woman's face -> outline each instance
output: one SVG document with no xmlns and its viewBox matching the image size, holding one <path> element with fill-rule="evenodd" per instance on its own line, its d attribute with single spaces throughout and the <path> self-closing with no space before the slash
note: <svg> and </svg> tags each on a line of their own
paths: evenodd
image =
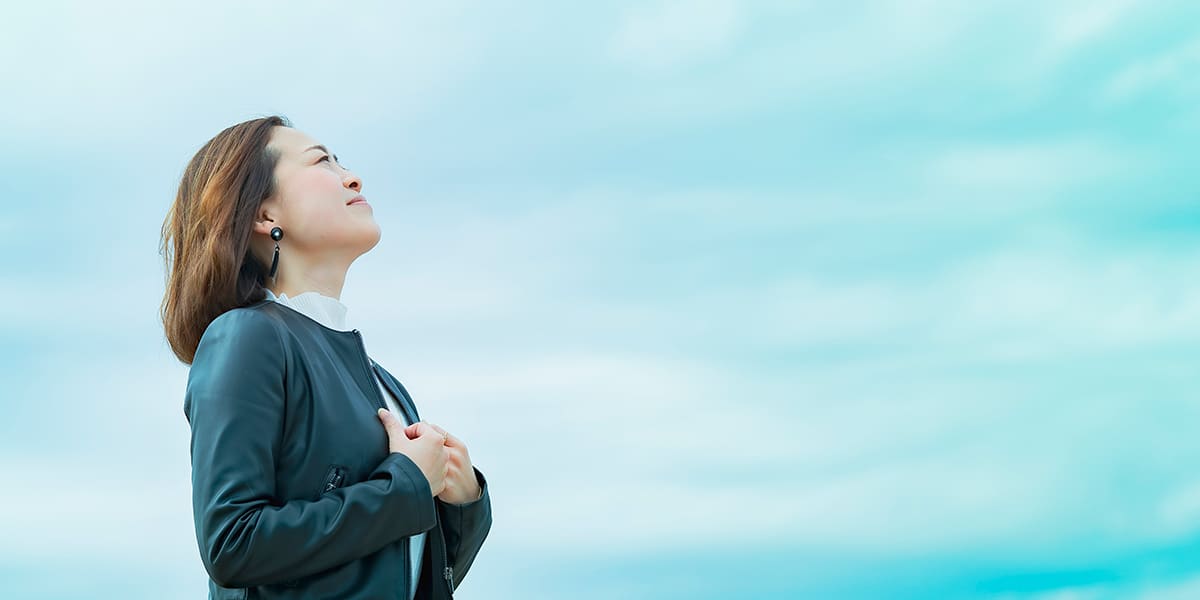
<svg viewBox="0 0 1200 600">
<path fill-rule="evenodd" d="M 268 145 L 280 154 L 275 170 L 276 193 L 262 203 L 259 214 L 270 219 L 256 222 L 255 232 L 268 235 L 265 241 L 259 240 L 264 249 L 273 248 L 275 242 L 269 238 L 269 231 L 277 225 L 284 231 L 284 239 L 278 243 L 293 255 L 298 252 L 313 260 L 332 257 L 350 261 L 374 247 L 380 239 L 380 228 L 374 219 L 372 206 L 363 202 L 351 203 L 362 191 L 362 180 L 338 163 L 332 153 L 321 147 L 319 142 L 295 128 L 275 126 Z"/>
</svg>

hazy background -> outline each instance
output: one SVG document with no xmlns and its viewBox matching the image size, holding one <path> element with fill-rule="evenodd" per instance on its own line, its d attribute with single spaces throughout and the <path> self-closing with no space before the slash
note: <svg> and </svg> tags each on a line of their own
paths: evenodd
<svg viewBox="0 0 1200 600">
<path fill-rule="evenodd" d="M 491 486 L 495 525 L 458 594 L 460 598 L 1200 598 L 1200 483 L 1196 355 L 1200 347 L 1200 232 L 1195 142 L 1200 131 L 1200 8 L 1190 2 L 1075 1 L 1053 2 L 375 2 L 18 3 L 6 7 L 0 28 L 0 481 L 0 596 L 24 598 L 205 598 L 207 580 L 195 542 L 190 499 L 189 430 L 181 407 L 187 370 L 169 351 L 157 315 L 164 279 L 157 235 L 185 164 L 206 140 L 234 122 L 278 112 L 328 146 L 362 178 L 384 238 L 352 267 L 342 297 L 371 354 L 410 388 L 423 416 L 463 438 Z"/>
</svg>

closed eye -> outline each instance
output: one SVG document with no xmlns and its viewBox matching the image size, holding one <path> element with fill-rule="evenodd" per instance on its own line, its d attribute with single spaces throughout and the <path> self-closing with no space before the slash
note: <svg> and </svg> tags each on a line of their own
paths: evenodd
<svg viewBox="0 0 1200 600">
<path fill-rule="evenodd" d="M 322 155 L 322 157 L 317 161 L 320 162 L 324 160 L 329 160 L 329 155 Z M 340 161 L 338 161 L 338 164 L 341 165 Z M 344 168 L 346 166 L 342 165 L 343 169 Z"/>
</svg>

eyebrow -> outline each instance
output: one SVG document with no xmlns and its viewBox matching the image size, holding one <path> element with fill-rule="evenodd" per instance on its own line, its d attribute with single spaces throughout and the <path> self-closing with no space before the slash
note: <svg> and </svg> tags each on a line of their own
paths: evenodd
<svg viewBox="0 0 1200 600">
<path fill-rule="evenodd" d="M 302 151 L 302 153 L 310 150 L 317 149 L 324 151 L 324 152 L 333 156 L 334 160 L 340 162 L 336 154 L 329 151 L 325 146 L 319 144 L 317 145 L 311 146 Z"/>
</svg>

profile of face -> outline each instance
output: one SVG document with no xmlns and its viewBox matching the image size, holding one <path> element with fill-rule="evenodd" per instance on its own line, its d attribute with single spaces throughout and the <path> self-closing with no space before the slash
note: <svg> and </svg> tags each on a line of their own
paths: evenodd
<svg viewBox="0 0 1200 600">
<path fill-rule="evenodd" d="M 262 202 L 254 226 L 256 254 L 269 260 L 275 243 L 270 237 L 270 230 L 277 226 L 284 231 L 284 239 L 278 243 L 286 250 L 291 265 L 296 265 L 302 257 L 304 264 L 315 267 L 320 263 L 332 261 L 346 265 L 375 246 L 379 241 L 381 232 L 369 203 L 351 201 L 362 194 L 362 181 L 338 162 L 336 156 L 313 138 L 295 128 L 275 126 L 267 146 L 280 154 L 274 172 L 276 187 L 274 194 Z"/>
</svg>

